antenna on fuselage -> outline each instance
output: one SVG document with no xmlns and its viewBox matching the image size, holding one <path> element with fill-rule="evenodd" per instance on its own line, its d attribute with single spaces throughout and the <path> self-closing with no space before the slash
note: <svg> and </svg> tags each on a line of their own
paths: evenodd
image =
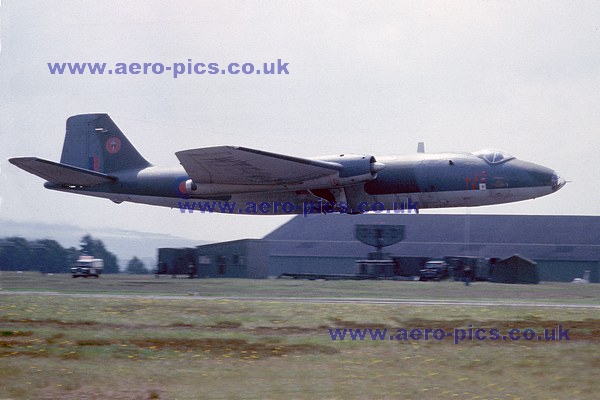
<svg viewBox="0 0 600 400">
<path fill-rule="evenodd" d="M 417 153 L 425 153 L 425 146 L 424 142 L 418 142 L 417 151 Z"/>
</svg>

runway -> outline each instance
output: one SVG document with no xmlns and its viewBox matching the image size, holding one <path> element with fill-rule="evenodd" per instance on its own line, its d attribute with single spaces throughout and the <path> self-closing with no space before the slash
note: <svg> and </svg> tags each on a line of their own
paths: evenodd
<svg viewBox="0 0 600 400">
<path fill-rule="evenodd" d="M 502 301 L 454 300 L 450 299 L 446 300 L 403 299 L 385 298 L 328 297 L 280 297 L 236 296 L 203 296 L 193 293 L 185 295 L 157 295 L 135 294 L 91 293 L 66 293 L 46 291 L 0 291 L 0 295 L 45 296 L 51 296 L 75 298 L 135 299 L 175 300 L 196 301 L 228 301 L 251 302 L 282 302 L 332 304 L 370 304 L 393 305 L 426 306 L 456 306 L 489 307 L 497 306 L 506 307 L 539 308 L 563 308 L 586 309 L 600 309 L 600 305 L 567 303 L 550 303 L 522 301 Z"/>
</svg>

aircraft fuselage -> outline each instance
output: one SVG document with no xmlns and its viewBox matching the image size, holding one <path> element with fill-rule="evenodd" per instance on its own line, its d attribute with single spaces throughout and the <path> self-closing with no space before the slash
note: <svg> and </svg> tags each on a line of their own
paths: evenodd
<svg viewBox="0 0 600 400">
<path fill-rule="evenodd" d="M 485 150 L 473 153 L 424 153 L 424 144 L 419 144 L 416 154 L 401 156 L 383 156 L 344 154 L 315 158 L 304 158 L 233 146 L 220 146 L 183 150 L 175 153 L 180 165 L 170 168 L 155 167 L 142 156 L 106 113 L 76 115 L 67 119 L 65 137 L 60 163 L 33 157 L 16 157 L 9 160 L 14 165 L 46 180 L 45 186 L 50 189 L 109 199 L 116 203 L 130 202 L 190 210 L 254 215 L 329 212 L 359 213 L 372 211 L 385 212 L 416 212 L 420 209 L 487 205 L 531 199 L 553 193 L 566 183 L 554 170 L 517 159 L 501 151 Z"/>
<path fill-rule="evenodd" d="M 300 183 L 296 189 L 288 185 L 248 185 L 240 189 L 240 185 L 210 184 L 209 194 L 200 195 L 186 192 L 185 184 L 191 179 L 182 167 L 166 168 L 152 166 L 139 170 L 122 171 L 114 174 L 116 181 L 89 187 L 73 187 L 47 182 L 45 186 L 50 189 L 92 196 L 107 198 L 117 203 L 125 201 L 180 209 L 185 202 L 215 202 L 237 204 L 231 209 L 235 214 L 249 203 L 294 203 L 293 211 L 281 208 L 258 214 L 298 214 L 305 211 L 305 203 L 323 201 L 344 202 L 355 211 L 370 211 L 373 204 L 383 204 L 385 210 L 400 212 L 400 207 L 410 201 L 420 209 L 490 205 L 532 199 L 553 193 L 564 185 L 564 180 L 552 169 L 513 158 L 493 165 L 482 158 L 470 153 L 418 153 L 414 155 L 382 157 L 377 160 L 386 167 L 379 171 L 374 179 L 341 188 L 326 188 L 324 192 L 303 189 Z M 318 160 L 337 162 L 339 158 L 322 157 Z M 213 212 L 228 212 L 229 208 L 216 207 Z M 202 192 L 202 184 L 198 184 L 197 192 Z"/>
</svg>

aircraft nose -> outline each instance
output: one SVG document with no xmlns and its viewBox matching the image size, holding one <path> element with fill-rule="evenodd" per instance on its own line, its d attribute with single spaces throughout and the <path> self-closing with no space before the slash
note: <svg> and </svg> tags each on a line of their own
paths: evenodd
<svg viewBox="0 0 600 400">
<path fill-rule="evenodd" d="M 557 191 L 562 188 L 566 184 L 566 180 L 556 171 L 554 171 L 552 175 L 551 186 L 552 184 L 552 189 L 553 191 Z"/>
</svg>

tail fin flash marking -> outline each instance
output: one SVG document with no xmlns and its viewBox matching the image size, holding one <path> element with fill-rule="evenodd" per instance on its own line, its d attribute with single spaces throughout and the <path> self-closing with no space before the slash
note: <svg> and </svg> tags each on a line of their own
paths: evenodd
<svg viewBox="0 0 600 400">
<path fill-rule="evenodd" d="M 88 169 L 93 171 L 98 172 L 99 170 L 99 160 L 98 156 L 91 156 L 93 157 L 89 157 L 89 164 Z"/>
</svg>

